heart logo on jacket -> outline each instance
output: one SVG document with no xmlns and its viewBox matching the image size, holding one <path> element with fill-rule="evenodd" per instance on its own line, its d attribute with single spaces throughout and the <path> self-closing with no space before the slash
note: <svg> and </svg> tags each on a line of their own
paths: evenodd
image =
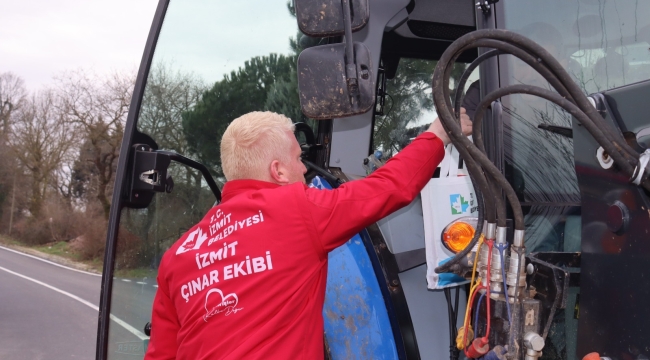
<svg viewBox="0 0 650 360">
<path fill-rule="evenodd" d="M 206 313 L 203 317 L 204 321 L 207 321 L 211 317 L 224 312 L 224 317 L 237 312 L 243 308 L 235 308 L 238 304 L 238 296 L 234 293 L 224 295 L 221 289 L 215 288 L 210 290 L 206 294 L 206 298 L 205 305 Z"/>
</svg>

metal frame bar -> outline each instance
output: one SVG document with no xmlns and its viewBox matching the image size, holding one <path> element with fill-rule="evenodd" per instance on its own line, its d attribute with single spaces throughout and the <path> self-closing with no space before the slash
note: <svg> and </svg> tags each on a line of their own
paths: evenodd
<svg viewBox="0 0 650 360">
<path fill-rule="evenodd" d="M 165 15 L 169 4 L 169 0 L 159 0 L 150 30 L 136 80 L 125 127 L 118 164 L 109 218 L 102 278 L 99 311 L 96 350 L 96 359 L 102 360 L 107 358 L 111 302 L 114 268 L 114 264 L 122 205 L 127 184 L 127 165 L 131 149 L 131 145 L 136 128 L 137 120 L 139 114 L 147 78 L 151 65 L 155 49 Z"/>
</svg>

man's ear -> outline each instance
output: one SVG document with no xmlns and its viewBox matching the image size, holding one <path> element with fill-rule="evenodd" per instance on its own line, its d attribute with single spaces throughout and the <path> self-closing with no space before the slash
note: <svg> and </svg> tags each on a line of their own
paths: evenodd
<svg viewBox="0 0 650 360">
<path fill-rule="evenodd" d="M 276 183 L 282 185 L 288 184 L 290 180 L 286 177 L 288 173 L 282 163 L 277 160 L 273 160 L 270 166 L 270 175 L 272 180 Z"/>
</svg>

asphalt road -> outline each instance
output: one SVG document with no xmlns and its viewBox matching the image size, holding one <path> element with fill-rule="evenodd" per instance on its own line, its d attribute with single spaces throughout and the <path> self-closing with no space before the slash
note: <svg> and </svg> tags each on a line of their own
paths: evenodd
<svg viewBox="0 0 650 360">
<path fill-rule="evenodd" d="M 95 359 L 98 311 L 101 277 L 96 275 L 59 266 L 10 251 L 0 246 L 0 359 Z M 156 289 L 154 281 L 147 279 L 115 279 L 109 336 L 108 359 L 142 359 L 147 337 L 142 333 L 145 322 L 149 321 L 152 300 Z"/>
</svg>

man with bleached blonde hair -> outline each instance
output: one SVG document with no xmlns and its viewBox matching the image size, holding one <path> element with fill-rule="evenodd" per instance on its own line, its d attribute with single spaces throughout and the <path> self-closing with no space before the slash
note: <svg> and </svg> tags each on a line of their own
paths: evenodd
<svg viewBox="0 0 650 360">
<path fill-rule="evenodd" d="M 299 168 L 297 172 L 301 174 L 299 180 L 305 181 L 302 175 L 307 171 L 300 159 L 300 154 L 292 161 L 291 154 L 292 146 L 295 141 L 293 133 L 294 126 L 290 119 L 282 115 L 270 112 L 251 112 L 231 122 L 222 137 L 221 148 L 222 170 L 227 180 L 253 179 L 284 184 L 288 182 L 296 182 L 291 179 L 284 180 L 280 177 L 283 165 L 295 163 Z"/>
<path fill-rule="evenodd" d="M 292 132 L 293 126 L 285 116 L 266 112 L 254 112 L 235 119 L 224 133 L 221 145 L 222 167 L 227 180 L 222 193 L 222 202 L 210 210 L 202 220 L 185 234 L 164 254 L 158 273 L 158 288 L 153 306 L 151 336 L 145 359 L 323 359 L 323 323 L 322 310 L 326 285 L 328 253 L 345 242 L 365 227 L 410 203 L 429 180 L 444 155 L 444 145 L 450 141 L 438 121 L 379 169 L 364 179 L 348 182 L 331 191 L 308 188 L 304 178 L 306 169 L 300 160 L 301 150 Z M 461 123 L 465 134 L 471 133 L 471 122 L 462 108 Z"/>
</svg>

